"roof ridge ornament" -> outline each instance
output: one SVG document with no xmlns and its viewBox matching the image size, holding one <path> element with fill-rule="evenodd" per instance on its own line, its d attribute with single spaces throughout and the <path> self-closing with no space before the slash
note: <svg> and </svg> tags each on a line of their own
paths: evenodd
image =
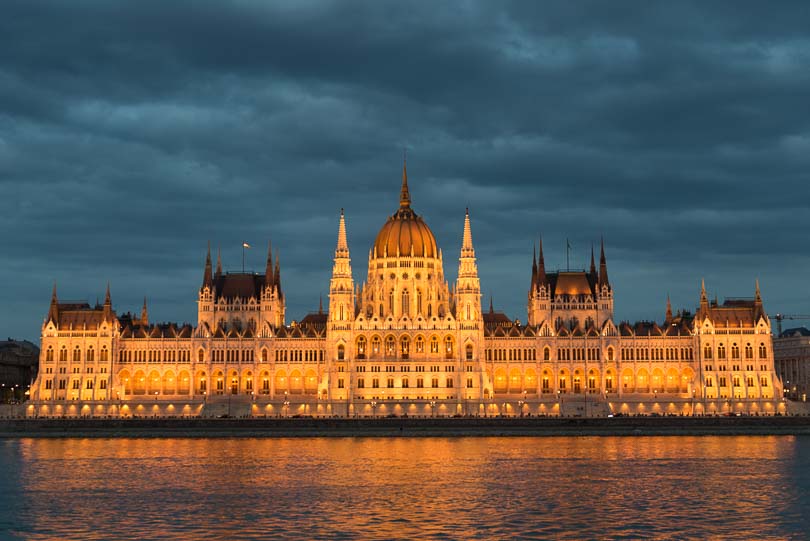
<svg viewBox="0 0 810 541">
<path fill-rule="evenodd" d="M 406 150 L 404 150 L 403 159 L 402 184 L 401 188 L 400 201 L 400 208 L 405 209 L 410 208 L 411 200 L 408 184 L 407 173 L 407 157 Z"/>
</svg>

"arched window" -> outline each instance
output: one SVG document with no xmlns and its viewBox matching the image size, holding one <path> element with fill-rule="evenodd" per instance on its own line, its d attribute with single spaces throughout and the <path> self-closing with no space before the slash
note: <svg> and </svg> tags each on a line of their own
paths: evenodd
<svg viewBox="0 0 810 541">
<path fill-rule="evenodd" d="M 403 358 L 407 358 L 409 353 L 410 341 L 408 336 L 402 336 L 400 340 L 400 345 L 401 353 Z"/>
<path fill-rule="evenodd" d="M 712 358 L 712 350 L 711 345 L 707 343 L 707 344 L 704 345 L 704 359 L 711 360 Z"/>
<path fill-rule="evenodd" d="M 101 351 L 100 354 L 100 362 L 101 362 L 105 363 L 109 361 L 109 358 L 108 351 L 106 347 L 107 346 L 103 346 Z"/>
<path fill-rule="evenodd" d="M 53 350 L 52 346 L 49 346 L 46 352 L 46 362 L 51 362 L 54 360 L 53 355 Z"/>
<path fill-rule="evenodd" d="M 61 362 L 67 362 L 67 350 L 65 346 L 63 346 L 60 351 L 59 360 Z"/>
<path fill-rule="evenodd" d="M 767 351 L 766 347 L 764 343 L 760 343 L 759 348 L 759 358 L 764 360 L 767 356 Z"/>
<path fill-rule="evenodd" d="M 731 352 L 732 359 L 739 359 L 740 357 L 740 352 L 739 347 L 737 343 L 732 343 Z"/>
<path fill-rule="evenodd" d="M 420 315 L 422 314 L 422 294 L 421 289 L 417 289 L 416 300 L 417 298 L 417 306 L 416 311 L 417 309 L 417 314 Z"/>
<path fill-rule="evenodd" d="M 415 343 L 416 351 L 418 353 L 424 353 L 424 340 L 422 336 L 417 336 Z"/>
<path fill-rule="evenodd" d="M 357 356 L 361 359 L 365 358 L 367 344 L 366 343 L 366 339 L 363 335 L 357 338 Z"/>
<path fill-rule="evenodd" d="M 445 338 L 445 354 L 446 358 L 452 358 L 453 354 L 453 342 L 452 338 L 449 336 Z"/>
<path fill-rule="evenodd" d="M 614 349 L 611 347 L 609 347 L 607 351 L 608 359 L 608 361 L 613 361 L 614 359 Z"/>
<path fill-rule="evenodd" d="M 86 356 L 86 360 L 89 364 L 90 363 L 94 362 L 95 360 L 94 350 L 92 346 L 89 346 Z"/>
<path fill-rule="evenodd" d="M 394 290 L 392 289 L 389 293 L 389 315 L 393 316 L 394 312 Z"/>
<path fill-rule="evenodd" d="M 344 305 L 342 304 L 340 304 L 339 309 L 339 320 L 342 321 L 344 320 Z"/>
<path fill-rule="evenodd" d="M 381 341 L 379 336 L 374 336 L 372 339 L 372 353 L 377 356 L 380 352 Z"/>
<path fill-rule="evenodd" d="M 268 350 L 265 348 L 264 347 L 261 351 L 261 362 L 263 363 L 267 363 L 268 361 Z"/>
<path fill-rule="evenodd" d="M 725 359 L 726 357 L 726 352 L 725 345 L 721 343 L 718 347 L 718 359 Z"/>
<path fill-rule="evenodd" d="M 433 336 L 432 338 L 431 336 L 430 347 L 430 353 L 438 353 L 439 351 L 439 342 L 437 337 Z"/>
<path fill-rule="evenodd" d="M 81 360 L 81 354 L 79 346 L 77 346 L 74 350 L 73 358 L 73 362 L 80 362 Z"/>
<path fill-rule="evenodd" d="M 409 294 L 407 290 L 403 290 L 402 295 L 402 314 L 406 316 L 409 316 Z"/>
<path fill-rule="evenodd" d="M 198 361 L 199 363 L 203 363 L 204 361 L 204 351 L 202 348 L 198 350 Z"/>
<path fill-rule="evenodd" d="M 473 360 L 473 345 L 471 344 L 467 344 L 466 348 L 466 360 L 470 361 Z"/>
<path fill-rule="evenodd" d="M 386 355 L 390 356 L 394 356 L 395 354 L 395 340 L 393 336 L 388 336 L 386 340 Z"/>
<path fill-rule="evenodd" d="M 342 344 L 338 346 L 337 351 L 337 356 L 338 360 L 345 360 L 345 348 Z"/>
<path fill-rule="evenodd" d="M 432 304 L 428 303 L 427 317 L 430 318 L 432 317 Z"/>
<path fill-rule="evenodd" d="M 550 349 L 547 345 L 545 348 L 544 346 L 543 360 L 545 361 L 549 361 L 550 359 Z"/>
<path fill-rule="evenodd" d="M 751 344 L 750 343 L 746 343 L 745 348 L 745 358 L 748 359 L 753 359 L 753 348 Z"/>
</svg>

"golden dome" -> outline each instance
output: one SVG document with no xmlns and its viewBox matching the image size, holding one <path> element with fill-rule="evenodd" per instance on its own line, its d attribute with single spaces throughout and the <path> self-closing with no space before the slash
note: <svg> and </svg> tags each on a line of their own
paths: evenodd
<svg viewBox="0 0 810 541">
<path fill-rule="evenodd" d="M 375 257 L 387 257 L 408 256 L 438 258 L 438 250 L 434 235 L 423 219 L 410 208 L 410 196 L 407 183 L 407 171 L 403 165 L 403 179 L 400 200 L 400 207 L 385 223 L 376 237 L 375 246 Z"/>
</svg>

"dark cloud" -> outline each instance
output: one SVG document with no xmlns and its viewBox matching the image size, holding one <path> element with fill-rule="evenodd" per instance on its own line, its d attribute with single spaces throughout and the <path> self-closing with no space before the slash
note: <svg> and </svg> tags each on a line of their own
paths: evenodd
<svg viewBox="0 0 810 541">
<path fill-rule="evenodd" d="M 810 151 L 810 116 L 805 111 L 810 88 L 810 14 L 799 1 L 774 7 L 760 2 L 493 3 L 377 2 L 35 2 L 6 2 L 0 20 L 0 189 L 5 203 L 0 225 L 7 256 L 0 272 L 3 290 L 0 325 L 8 335 L 36 338 L 54 280 L 64 298 L 95 298 L 111 280 L 117 310 L 135 310 L 148 295 L 154 319 L 193 321 L 206 242 L 221 247 L 226 268 L 241 267 L 241 241 L 251 241 L 247 267 L 261 269 L 268 239 L 280 250 L 290 318 L 300 318 L 327 290 L 339 208 L 346 208 L 356 281 L 364 280 L 367 251 L 383 221 L 397 204 L 402 149 L 407 147 L 414 204 L 430 223 L 444 252 L 446 275 L 453 280 L 465 206 L 470 207 L 484 293 L 514 317 L 525 318 L 525 293 L 533 243 L 542 235 L 549 266 L 564 267 L 566 238 L 573 244 L 571 265 L 586 266 L 592 244 L 605 237 L 619 319 L 660 318 L 668 292 L 676 306 L 694 307 L 701 277 L 721 296 L 752 295 L 754 278 L 760 279 L 770 312 L 806 312 L 810 297 L 806 284 Z"/>
</svg>

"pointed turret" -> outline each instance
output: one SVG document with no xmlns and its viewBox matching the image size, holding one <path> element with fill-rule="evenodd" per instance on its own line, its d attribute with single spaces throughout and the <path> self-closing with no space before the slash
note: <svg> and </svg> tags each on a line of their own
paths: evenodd
<svg viewBox="0 0 810 541">
<path fill-rule="evenodd" d="M 599 280 L 599 286 L 601 287 L 606 286 L 610 287 L 610 285 L 607 270 L 606 260 L 604 246 L 604 239 L 601 240 L 600 255 Z"/>
<path fill-rule="evenodd" d="M 272 247 L 270 242 L 268 242 L 268 253 L 266 262 L 265 283 L 265 288 L 272 288 L 275 279 L 274 275 L 273 268 Z"/>
<path fill-rule="evenodd" d="M 408 186 L 407 175 L 406 160 L 404 157 L 403 162 L 402 182 L 400 198 L 400 208 L 410 208 L 411 199 Z"/>
<path fill-rule="evenodd" d="M 591 275 L 592 276 L 596 276 L 596 269 L 594 255 L 594 248 L 592 243 L 591 250 L 590 267 L 589 271 Z"/>
<path fill-rule="evenodd" d="M 59 321 L 58 316 L 58 302 L 57 293 L 56 282 L 54 282 L 49 310 L 47 318 L 48 321 L 52 321 L 54 324 L 58 324 Z"/>
<path fill-rule="evenodd" d="M 664 320 L 665 325 L 669 325 L 672 321 L 673 317 L 672 312 L 670 297 L 671 296 L 667 295 L 666 305 L 665 322 Z"/>
<path fill-rule="evenodd" d="M 222 275 L 221 254 L 221 250 L 218 246 L 217 255 L 217 260 L 215 277 L 218 278 Z"/>
<path fill-rule="evenodd" d="M 338 237 L 335 255 L 335 257 L 348 257 L 349 251 L 347 240 L 346 228 L 345 223 L 344 209 L 342 207 L 340 213 Z"/>
<path fill-rule="evenodd" d="M 144 299 L 140 319 L 141 325 L 147 326 L 149 320 L 148 316 L 147 299 L 145 295 Z"/>
<path fill-rule="evenodd" d="M 532 267 L 531 284 L 530 293 L 535 291 L 537 287 L 537 274 L 538 270 L 537 261 L 537 249 L 536 244 L 533 247 L 533 260 Z"/>
<path fill-rule="evenodd" d="M 463 234 L 462 248 L 461 252 L 462 257 L 475 257 L 474 247 L 473 247 L 470 223 L 469 208 L 467 208 L 465 212 L 465 218 Z"/>
<path fill-rule="evenodd" d="M 323 294 L 319 295 L 319 303 L 318 314 L 323 314 L 323 302 L 322 295 Z"/>
<path fill-rule="evenodd" d="M 755 284 L 755 303 L 759 305 L 762 305 L 762 301 L 760 289 L 758 279 L 756 279 Z"/>
<path fill-rule="evenodd" d="M 280 270 L 279 253 L 277 250 L 276 255 L 274 274 L 274 285 L 276 289 L 280 298 L 282 296 L 281 283 Z"/>
<path fill-rule="evenodd" d="M 490 299 L 489 308 L 489 312 L 490 314 L 494 314 L 494 306 L 493 297 L 491 294 Z"/>
<path fill-rule="evenodd" d="M 211 255 L 210 240 L 208 244 L 207 254 L 205 263 L 204 274 L 202 285 L 203 288 L 207 286 L 207 287 L 212 288 L 213 284 L 212 269 Z"/>
<path fill-rule="evenodd" d="M 703 310 L 708 309 L 708 298 L 704 279 L 701 279 L 701 290 L 700 305 L 700 309 Z"/>
<path fill-rule="evenodd" d="M 546 275 L 544 262 L 543 247 L 542 237 L 540 237 L 539 242 L 538 264 L 537 273 L 537 287 L 539 287 L 547 284 L 547 280 Z"/>
<path fill-rule="evenodd" d="M 103 312 L 105 320 L 110 321 L 112 313 L 111 304 L 110 284 L 108 281 L 107 285 L 104 304 L 103 307 Z"/>
</svg>

